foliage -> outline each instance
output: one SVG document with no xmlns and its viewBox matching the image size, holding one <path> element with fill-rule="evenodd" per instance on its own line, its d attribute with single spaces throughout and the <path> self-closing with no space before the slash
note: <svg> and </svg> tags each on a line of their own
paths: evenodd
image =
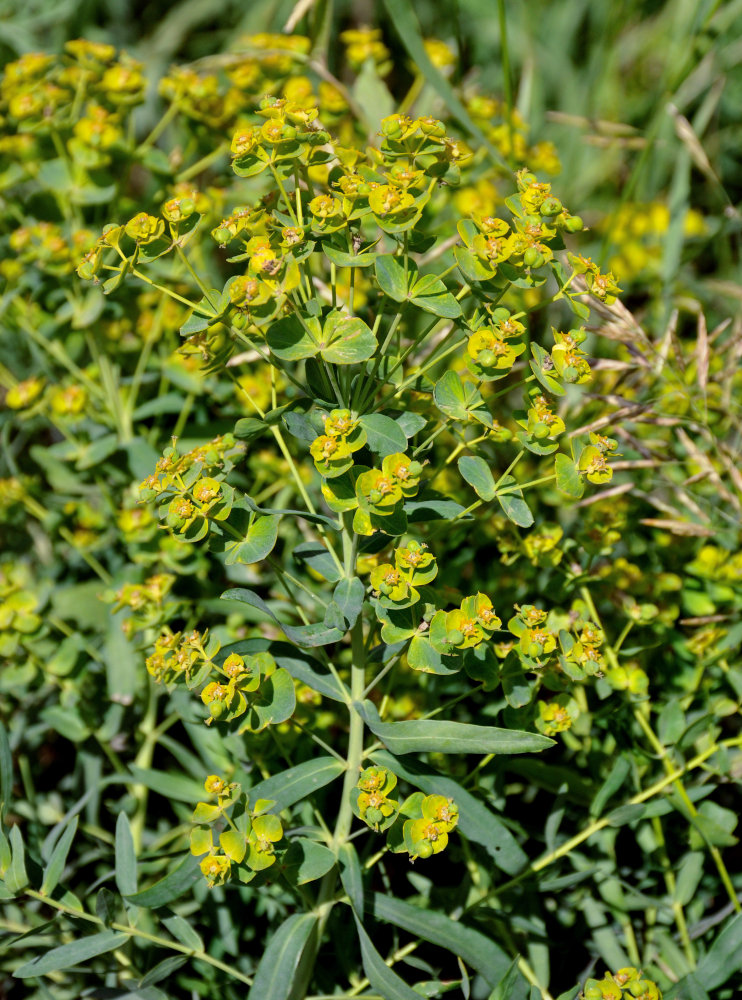
<svg viewBox="0 0 742 1000">
<path fill-rule="evenodd" d="M 342 27 L 335 61 L 327 61 L 333 8 L 317 2 L 306 33 L 234 35 L 227 50 L 148 78 L 142 63 L 105 42 L 67 41 L 61 54 L 28 53 L 8 63 L 0 86 L 4 334 L 2 515 L 9 542 L 1 570 L 0 871 L 9 995 L 142 997 L 249 996 L 256 998 L 469 996 L 495 999 L 733 997 L 740 981 L 740 884 L 734 869 L 740 757 L 740 479 L 736 464 L 739 325 L 717 316 L 721 298 L 680 249 L 715 226 L 690 205 L 689 187 L 640 226 L 646 207 L 611 190 L 602 219 L 592 217 L 599 188 L 560 177 L 556 147 L 530 139 L 505 75 L 503 101 L 462 79 L 451 46 L 419 35 L 409 4 L 385 5 L 398 41 L 376 28 Z M 508 67 L 507 31 L 523 27 L 501 4 L 500 47 Z M 147 95 L 156 86 L 163 116 L 147 128 Z M 400 44 L 414 59 L 409 80 L 398 69 Z M 664 238 L 661 270 L 648 264 Z"/>
</svg>

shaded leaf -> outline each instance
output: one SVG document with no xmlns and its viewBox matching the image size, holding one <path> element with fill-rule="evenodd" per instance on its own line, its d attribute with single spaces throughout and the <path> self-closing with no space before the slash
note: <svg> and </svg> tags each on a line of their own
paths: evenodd
<svg viewBox="0 0 742 1000">
<path fill-rule="evenodd" d="M 53 949 L 38 956 L 24 964 L 13 973 L 14 978 L 29 978 L 69 968 L 117 948 L 127 940 L 128 935 L 110 930 L 105 930 L 96 934 L 88 936 Z"/>
<path fill-rule="evenodd" d="M 317 926 L 317 917 L 314 913 L 292 914 L 285 920 L 269 940 L 254 976 L 253 984 L 248 995 L 249 1000 L 287 1000 L 291 996 L 295 975 L 304 949 Z"/>
</svg>

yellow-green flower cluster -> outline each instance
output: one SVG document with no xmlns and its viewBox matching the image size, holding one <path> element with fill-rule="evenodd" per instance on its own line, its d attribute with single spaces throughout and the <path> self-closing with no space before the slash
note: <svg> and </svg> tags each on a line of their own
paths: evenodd
<svg viewBox="0 0 742 1000">
<path fill-rule="evenodd" d="M 438 570 L 436 560 L 425 543 L 412 539 L 405 545 L 397 547 L 394 552 L 394 563 L 381 563 L 373 568 L 370 575 L 371 586 L 378 595 L 378 600 L 382 607 L 402 609 L 417 603 L 420 599 L 419 587 L 429 583 L 436 577 Z"/>
<path fill-rule="evenodd" d="M 493 633 L 501 628 L 502 622 L 496 613 L 489 597 L 481 593 L 463 598 L 460 608 L 447 612 L 440 610 L 435 613 L 430 624 L 429 634 L 431 643 L 438 652 L 444 655 L 476 647 L 485 641 L 491 640 Z"/>
<path fill-rule="evenodd" d="M 324 419 L 324 434 L 317 437 L 310 446 L 310 452 L 318 472 L 326 479 L 341 475 L 353 466 L 353 453 L 366 444 L 366 433 L 352 413 L 346 409 L 332 411 Z"/>
<path fill-rule="evenodd" d="M 580 473 L 584 474 L 588 481 L 599 485 L 603 485 L 611 481 L 613 475 L 613 471 L 607 459 L 616 452 L 617 442 L 610 438 L 594 433 L 590 433 L 590 444 L 583 449 L 580 455 L 577 467 Z"/>
<path fill-rule="evenodd" d="M 458 808 L 453 800 L 437 794 L 425 795 L 419 792 L 410 796 L 402 806 L 400 812 L 409 818 L 404 823 L 402 832 L 404 847 L 409 854 L 412 861 L 421 858 L 425 859 L 442 852 L 448 844 L 448 836 L 458 823 Z"/>
<path fill-rule="evenodd" d="M 619 969 L 616 973 L 606 972 L 605 976 L 599 980 L 591 978 L 586 981 L 582 997 L 586 1000 L 662 1000 L 662 994 L 656 984 L 645 977 L 641 971 L 631 967 Z"/>
<path fill-rule="evenodd" d="M 276 862 L 275 846 L 283 837 L 283 828 L 279 817 L 268 811 L 275 805 L 274 801 L 258 799 L 250 810 L 248 799 L 237 783 L 229 783 L 219 775 L 209 775 L 204 786 L 206 791 L 216 802 L 199 802 L 191 818 L 194 824 L 190 837 L 191 853 L 196 857 L 206 855 L 200 863 L 200 868 L 210 887 L 225 884 L 235 875 L 244 885 Z M 218 823 L 221 827 L 226 822 L 226 829 L 217 834 L 213 827 Z"/>
<path fill-rule="evenodd" d="M 213 658 L 219 650 L 219 642 L 213 637 L 209 637 L 207 629 L 203 634 L 195 629 L 186 634 L 179 632 L 173 633 L 169 628 L 164 630 L 155 642 L 154 651 L 145 661 L 148 673 L 159 683 L 168 684 L 183 682 L 190 688 L 196 687 L 205 680 L 213 666 Z"/>
<path fill-rule="evenodd" d="M 356 814 L 370 827 L 378 833 L 391 826 L 396 819 L 399 811 L 399 801 L 388 797 L 397 785 L 397 777 L 386 768 L 381 766 L 371 766 L 364 769 L 360 774 L 356 788 L 351 791 L 351 803 Z"/>
</svg>

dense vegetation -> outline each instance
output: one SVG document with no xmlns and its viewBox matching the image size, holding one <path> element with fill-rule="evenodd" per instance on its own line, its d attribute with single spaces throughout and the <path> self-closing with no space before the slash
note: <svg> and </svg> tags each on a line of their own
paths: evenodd
<svg viewBox="0 0 742 1000">
<path fill-rule="evenodd" d="M 740 808 L 742 663 L 739 259 L 740 3 L 509 4 L 301 3 L 208 4 L 188 0 L 174 5 L 29 3 L 10 12 L 0 44 L 1 391 L 0 738 L 0 996 L 72 998 L 380 998 L 733 1000 L 742 986 L 742 876 L 736 827 Z"/>
</svg>

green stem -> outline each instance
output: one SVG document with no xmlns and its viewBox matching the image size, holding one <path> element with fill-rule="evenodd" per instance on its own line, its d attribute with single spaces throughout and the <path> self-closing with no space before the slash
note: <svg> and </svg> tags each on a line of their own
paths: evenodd
<svg viewBox="0 0 742 1000">
<path fill-rule="evenodd" d="M 212 957 L 202 950 L 195 950 L 178 942 L 157 936 L 126 924 L 115 922 L 109 925 L 112 930 L 147 941 L 156 946 L 165 948 L 186 954 L 195 959 L 203 961 L 224 972 L 233 978 L 247 985 L 252 985 L 252 978 L 237 971 L 233 966 Z M 101 927 L 105 926 L 103 920 L 96 916 L 77 910 L 62 903 L 35 890 L 27 889 L 26 895 L 75 919 L 82 919 Z"/>
<path fill-rule="evenodd" d="M 499 896 L 532 875 L 537 873 L 569 854 L 576 848 L 596 833 L 610 825 L 612 821 L 610 814 L 592 822 L 580 832 L 549 853 L 543 856 L 514 878 L 490 890 L 467 908 L 467 912 L 482 904 L 487 899 Z M 633 796 L 620 808 L 640 804 L 653 798 L 687 773 L 699 767 L 710 757 L 721 749 L 742 746 L 742 737 L 737 737 L 714 744 L 679 768 L 672 771 L 644 791 Z"/>
</svg>

